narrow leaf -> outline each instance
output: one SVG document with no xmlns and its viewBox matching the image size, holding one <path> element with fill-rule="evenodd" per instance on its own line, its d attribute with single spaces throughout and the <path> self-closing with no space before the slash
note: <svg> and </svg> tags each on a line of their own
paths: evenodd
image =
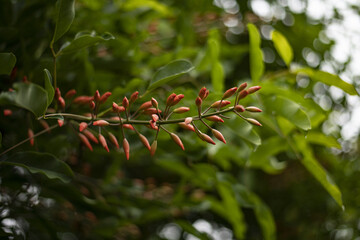
<svg viewBox="0 0 360 240">
<path fill-rule="evenodd" d="M 260 79 L 264 72 L 263 53 L 262 55 L 261 44 L 261 40 L 260 35 L 256 27 L 252 24 L 248 24 L 247 27 L 248 27 L 250 48 L 250 71 L 251 77 L 254 82 L 256 82 Z"/>
<path fill-rule="evenodd" d="M 0 162 L 2 164 L 6 164 L 18 166 L 26 168 L 29 172 L 34 173 L 40 173 L 46 176 L 51 179 L 58 179 L 64 182 L 70 182 L 74 175 L 69 166 L 62 161 L 58 159 L 54 156 L 50 154 L 46 153 L 30 152 L 18 152 L 8 158 L 5 158 L 5 160 Z"/>
<path fill-rule="evenodd" d="M 219 61 L 216 61 L 213 65 L 211 71 L 211 77 L 212 85 L 214 89 L 215 92 L 223 92 L 224 86 L 224 79 L 225 81 L 224 71 L 223 67 Z"/>
<path fill-rule="evenodd" d="M 55 92 L 54 89 L 52 85 L 52 77 L 50 73 L 47 69 L 44 69 L 44 73 L 45 81 L 44 86 L 45 84 L 45 89 L 47 93 L 47 108 L 50 105 L 54 97 Z"/>
<path fill-rule="evenodd" d="M 56 15 L 55 17 L 56 25 L 52 42 L 53 43 L 55 42 L 68 31 L 74 19 L 75 15 L 75 0 L 58 0 L 56 4 Z"/>
<path fill-rule="evenodd" d="M 0 75 L 4 74 L 6 75 L 10 75 L 14 67 L 16 62 L 16 58 L 14 54 L 12 53 L 0 53 Z"/>
<path fill-rule="evenodd" d="M 273 31 L 272 34 L 272 40 L 274 44 L 276 50 L 279 54 L 286 64 L 288 67 L 291 62 L 293 58 L 293 52 L 292 48 L 285 37 L 279 32 L 277 31 Z"/>
<path fill-rule="evenodd" d="M 322 145 L 328 147 L 332 147 L 336 148 L 341 149 L 341 146 L 335 138 L 331 136 L 327 136 L 321 132 L 309 131 L 306 137 L 307 142 Z"/>
</svg>

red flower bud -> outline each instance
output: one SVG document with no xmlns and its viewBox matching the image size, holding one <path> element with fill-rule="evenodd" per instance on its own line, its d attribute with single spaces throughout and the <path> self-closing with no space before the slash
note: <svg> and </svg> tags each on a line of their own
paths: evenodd
<svg viewBox="0 0 360 240">
<path fill-rule="evenodd" d="M 130 101 L 130 104 L 136 101 L 138 97 L 139 93 L 137 90 L 136 92 L 135 92 L 131 95 L 130 99 L 129 103 Z"/>
<path fill-rule="evenodd" d="M 97 138 L 88 130 L 86 129 L 82 131 L 84 132 L 83 133 L 88 139 L 97 144 L 98 142 Z"/>
<path fill-rule="evenodd" d="M 158 115 L 154 114 L 152 114 L 151 118 L 152 116 L 152 121 L 157 122 L 159 119 Z"/>
<path fill-rule="evenodd" d="M 151 101 L 148 101 L 144 103 L 139 107 L 138 111 L 139 109 L 139 111 L 142 110 L 147 109 L 152 107 L 152 105 Z"/>
<path fill-rule="evenodd" d="M 174 98 L 172 105 L 171 103 L 171 106 L 173 106 L 179 103 L 184 97 L 184 95 L 182 94 L 180 94 L 178 95 Z"/>
<path fill-rule="evenodd" d="M 153 107 L 156 108 L 158 107 L 158 103 L 155 98 L 152 98 L 151 101 Z"/>
<path fill-rule="evenodd" d="M 212 132 L 215 137 L 219 140 L 226 144 L 226 140 L 225 139 L 221 133 L 221 132 L 215 129 L 212 129 Z"/>
<path fill-rule="evenodd" d="M 100 98 L 100 94 L 98 90 L 97 89 L 94 95 L 94 100 L 95 102 L 99 102 Z"/>
<path fill-rule="evenodd" d="M 186 130 L 189 130 L 195 132 L 195 130 L 193 126 L 189 124 L 183 123 L 178 123 L 178 125 L 182 128 Z"/>
<path fill-rule="evenodd" d="M 186 117 L 188 118 L 185 118 L 184 122 L 187 126 L 188 125 L 192 122 L 193 118 L 191 117 Z"/>
<path fill-rule="evenodd" d="M 126 110 L 125 109 L 123 106 L 120 106 L 114 102 L 113 102 L 112 106 L 112 110 L 117 113 L 120 113 Z"/>
<path fill-rule="evenodd" d="M 195 101 L 196 104 L 199 108 L 202 104 L 202 99 L 199 97 L 197 97 Z"/>
<path fill-rule="evenodd" d="M 117 148 L 119 149 L 119 145 L 117 140 L 115 136 L 110 132 L 108 132 L 108 135 L 110 140 L 116 147 Z"/>
<path fill-rule="evenodd" d="M 108 126 L 110 123 L 105 120 L 96 120 L 98 121 L 94 121 L 93 124 L 95 126 Z"/>
<path fill-rule="evenodd" d="M 11 116 L 12 114 L 12 110 L 8 109 L 4 109 L 3 112 L 4 116 Z"/>
<path fill-rule="evenodd" d="M 93 101 L 92 100 L 89 104 L 89 108 L 92 110 L 96 109 L 95 108 L 95 102 Z"/>
<path fill-rule="evenodd" d="M 241 105 L 236 105 L 234 109 L 235 109 L 236 112 L 244 112 L 245 110 L 245 108 Z"/>
<path fill-rule="evenodd" d="M 144 135 L 140 134 L 139 133 L 139 137 L 144 146 L 150 151 L 151 149 L 150 145 L 147 139 Z"/>
<path fill-rule="evenodd" d="M 201 88 L 198 95 L 201 99 L 205 99 L 206 97 L 205 98 L 207 90 L 204 86 L 203 88 Z"/>
<path fill-rule="evenodd" d="M 78 135 L 80 139 L 84 144 L 87 148 L 89 148 L 90 151 L 93 151 L 93 149 L 87 137 L 84 135 L 80 133 L 78 133 Z"/>
<path fill-rule="evenodd" d="M 258 108 L 253 106 L 248 106 L 250 107 L 246 107 L 245 110 L 251 112 L 262 112 L 262 110 Z"/>
<path fill-rule="evenodd" d="M 217 144 L 212 140 L 212 138 L 211 137 L 203 133 L 200 133 L 200 136 L 202 140 L 212 144 L 215 145 Z"/>
<path fill-rule="evenodd" d="M 156 108 L 149 108 L 145 110 L 144 111 L 143 113 L 148 115 L 157 114 L 158 112 L 161 113 L 161 110 L 157 110 Z"/>
<path fill-rule="evenodd" d="M 81 132 L 87 128 L 88 126 L 89 125 L 85 122 L 81 122 L 79 125 L 79 131 Z"/>
<path fill-rule="evenodd" d="M 185 150 L 183 144 L 181 140 L 176 134 L 172 133 L 170 135 L 172 139 L 176 144 L 180 146 L 182 150 Z"/>
<path fill-rule="evenodd" d="M 242 83 L 238 88 L 237 92 L 241 92 L 243 90 L 247 87 L 247 83 L 245 82 L 246 83 Z"/>
<path fill-rule="evenodd" d="M 95 97 L 87 96 L 78 96 L 80 97 L 76 97 L 73 101 L 73 103 L 78 104 L 88 104 L 95 99 L 93 98 Z"/>
<path fill-rule="evenodd" d="M 212 116 L 206 117 L 207 120 L 215 122 L 222 122 L 223 124 L 224 120 L 222 118 L 216 115 L 214 115 Z"/>
<path fill-rule="evenodd" d="M 155 153 L 157 148 L 157 140 L 154 140 L 154 141 L 151 146 L 150 152 L 151 156 L 154 156 Z"/>
<path fill-rule="evenodd" d="M 238 96 L 238 100 L 245 98 L 248 94 L 249 94 L 247 90 L 244 90 L 240 92 Z"/>
<path fill-rule="evenodd" d="M 65 98 L 68 99 L 72 98 L 76 93 L 76 90 L 74 89 L 69 90 L 65 95 Z"/>
<path fill-rule="evenodd" d="M 113 94 L 111 92 L 107 92 L 105 93 L 101 96 L 99 101 L 101 102 L 99 103 L 103 103 L 107 101 L 106 100 Z"/>
<path fill-rule="evenodd" d="M 41 125 L 42 125 L 44 129 L 46 129 L 49 134 L 51 132 L 48 124 L 45 120 L 41 120 L 39 121 Z"/>
<path fill-rule="evenodd" d="M 109 151 L 109 147 L 108 149 L 107 143 L 105 137 L 101 134 L 99 134 L 98 138 L 101 144 L 108 153 Z"/>
<path fill-rule="evenodd" d="M 259 86 L 254 86 L 247 89 L 247 90 L 249 94 L 255 93 L 256 92 L 262 88 Z"/>
<path fill-rule="evenodd" d="M 64 120 L 60 119 L 57 120 L 59 127 L 62 127 L 64 123 Z"/>
<path fill-rule="evenodd" d="M 166 104 L 169 106 L 171 106 L 174 100 L 177 95 L 174 93 L 170 94 L 170 95 L 167 99 Z"/>
<path fill-rule="evenodd" d="M 129 144 L 126 138 L 124 138 L 123 141 L 123 147 L 125 155 L 127 160 L 129 160 L 130 148 Z"/>
<path fill-rule="evenodd" d="M 258 126 L 262 126 L 262 124 L 255 119 L 251 118 L 246 118 L 245 120 L 254 125 Z"/>
<path fill-rule="evenodd" d="M 60 96 L 61 98 L 61 92 L 59 88 L 56 88 L 55 91 L 55 97 L 56 101 Z"/>
<path fill-rule="evenodd" d="M 225 99 L 231 97 L 234 93 L 235 95 L 236 90 L 237 92 L 237 87 L 233 87 L 233 88 L 228 89 L 224 94 L 222 98 Z"/>
<path fill-rule="evenodd" d="M 156 122 L 152 120 L 149 121 L 150 126 L 152 129 L 157 130 L 158 127 L 156 126 Z"/>
<path fill-rule="evenodd" d="M 189 107 L 181 107 L 174 109 L 174 111 L 172 112 L 176 113 L 180 113 L 178 114 L 187 112 L 191 109 Z"/>
<path fill-rule="evenodd" d="M 124 97 L 123 102 L 122 100 L 122 104 L 125 109 L 128 108 L 129 104 L 129 102 L 127 98 L 128 97 Z"/>
<path fill-rule="evenodd" d="M 130 124 L 123 124 L 123 128 L 128 128 L 126 129 L 134 130 L 134 127 Z"/>
<path fill-rule="evenodd" d="M 60 96 L 57 100 L 58 104 L 61 109 L 64 109 L 65 107 L 65 100 Z"/>
<path fill-rule="evenodd" d="M 33 130 L 29 128 L 28 131 L 28 136 L 30 139 L 29 138 L 30 144 L 32 147 L 34 144 L 34 135 Z"/>
<path fill-rule="evenodd" d="M 231 102 L 226 100 L 220 101 L 222 100 L 219 100 L 215 102 L 209 107 L 214 108 L 219 108 L 219 107 L 221 108 L 226 106 L 230 104 Z M 220 105 L 221 102 L 221 107 Z"/>
</svg>

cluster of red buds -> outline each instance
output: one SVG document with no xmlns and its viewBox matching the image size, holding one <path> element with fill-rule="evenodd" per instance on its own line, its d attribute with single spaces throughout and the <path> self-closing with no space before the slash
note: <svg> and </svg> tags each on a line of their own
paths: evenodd
<svg viewBox="0 0 360 240">
<path fill-rule="evenodd" d="M 155 154 L 157 147 L 157 143 L 158 135 L 161 130 L 169 134 L 170 138 L 183 150 L 186 150 L 179 136 L 164 127 L 168 124 L 177 124 L 183 129 L 195 132 L 200 139 L 211 144 L 216 144 L 212 138 L 197 127 L 196 122 L 204 125 L 211 131 L 212 135 L 220 141 L 226 143 L 225 139 L 221 132 L 210 126 L 206 121 L 224 123 L 224 119 L 229 118 L 223 115 L 228 112 L 233 112 L 246 121 L 254 125 L 262 126 L 256 119 L 244 117 L 241 113 L 246 111 L 251 112 L 261 112 L 261 109 L 252 106 L 246 107 L 239 104 L 239 101 L 249 95 L 257 91 L 262 87 L 258 86 L 251 87 L 247 89 L 247 83 L 243 83 L 238 87 L 227 89 L 220 100 L 214 102 L 203 111 L 203 107 L 205 100 L 209 94 L 209 90 L 203 87 L 195 100 L 195 104 L 197 108 L 197 115 L 193 116 L 176 119 L 169 119 L 174 114 L 182 114 L 188 112 L 191 108 L 184 106 L 176 107 L 185 96 L 182 94 L 171 93 L 165 102 L 165 106 L 161 111 L 157 100 L 153 98 L 149 101 L 142 103 L 138 108 L 133 107 L 138 99 L 139 94 L 137 91 L 132 94 L 129 99 L 125 96 L 120 103 L 113 102 L 112 107 L 103 112 L 99 113 L 99 106 L 107 101 L 111 94 L 109 91 L 100 96 L 98 89 L 93 96 L 79 96 L 73 99 L 71 98 L 76 94 L 75 90 L 71 90 L 65 95 L 65 99 L 72 99 L 71 103 L 81 105 L 88 105 L 92 112 L 85 116 L 72 114 L 62 113 L 49 114 L 45 116 L 57 115 L 76 120 L 71 122 L 78 130 L 78 136 L 82 143 L 91 151 L 93 150 L 91 142 L 96 144 L 100 143 L 106 151 L 109 151 L 108 140 L 118 149 L 121 148 L 118 140 L 111 132 L 106 129 L 109 126 L 119 126 L 121 130 L 121 144 L 127 160 L 130 156 L 130 145 L 126 137 L 125 129 L 135 132 L 144 146 L 149 150 L 151 155 Z M 157 132 L 151 145 L 146 137 L 137 130 L 136 125 L 144 125 Z M 56 88 L 55 95 L 55 99 L 60 110 L 65 110 L 65 101 L 61 96 L 60 90 Z M 228 99 L 235 95 L 233 105 L 229 107 L 231 103 Z M 145 116 L 146 120 L 139 120 L 140 116 Z M 64 122 L 59 120 L 59 125 L 62 126 Z M 137 110 L 131 112 L 132 107 Z"/>
</svg>

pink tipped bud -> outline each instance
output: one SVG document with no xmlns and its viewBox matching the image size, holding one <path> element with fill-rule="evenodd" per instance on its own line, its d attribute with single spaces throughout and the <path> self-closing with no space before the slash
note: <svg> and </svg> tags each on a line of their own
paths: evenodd
<svg viewBox="0 0 360 240">
<path fill-rule="evenodd" d="M 126 110 L 125 109 L 123 106 L 120 106 L 114 102 L 113 102 L 112 106 L 112 110 L 117 113 L 120 113 Z"/>
<path fill-rule="evenodd" d="M 170 135 L 172 139 L 176 144 L 180 146 L 182 150 L 185 150 L 183 144 L 181 140 L 176 134 L 172 133 Z"/>
<path fill-rule="evenodd" d="M 215 137 L 219 140 L 226 144 L 226 140 L 225 139 L 221 133 L 221 132 L 215 129 L 212 129 L 212 132 Z"/>
<path fill-rule="evenodd" d="M 78 135 L 83 144 L 91 151 L 93 151 L 93 149 L 87 137 L 84 135 L 80 133 L 78 133 Z"/>
<path fill-rule="evenodd" d="M 152 105 L 151 101 L 148 101 L 144 103 L 139 107 L 140 108 L 137 110 L 141 111 L 139 110 L 144 110 L 152 107 Z"/>
<path fill-rule="evenodd" d="M 223 123 L 224 121 L 222 118 L 216 115 L 214 115 L 212 116 L 206 117 L 207 120 L 215 122 L 219 122 Z"/>
<path fill-rule="evenodd" d="M 167 99 L 166 103 L 169 107 L 170 106 L 174 103 L 173 102 L 177 95 L 174 93 L 172 93 L 172 95 L 171 93 Z"/>
<path fill-rule="evenodd" d="M 156 99 L 154 98 L 152 98 L 151 101 L 153 107 L 156 108 L 158 107 L 158 103 Z"/>
<path fill-rule="evenodd" d="M 101 96 L 99 101 L 101 102 L 99 103 L 103 103 L 107 101 L 106 100 L 113 94 L 110 92 L 106 92 Z"/>
<path fill-rule="evenodd" d="M 191 117 L 186 117 L 188 118 L 185 118 L 184 122 L 187 126 L 188 125 L 192 122 L 193 118 Z"/>
<path fill-rule="evenodd" d="M 231 97 L 234 93 L 235 95 L 236 90 L 237 92 L 237 87 L 233 87 L 233 88 L 228 89 L 224 94 L 222 98 L 225 99 Z"/>
<path fill-rule="evenodd" d="M 144 135 L 140 134 L 139 135 L 140 140 L 146 148 L 150 151 L 151 151 L 151 148 L 149 143 L 147 139 Z"/>
<path fill-rule="evenodd" d="M 65 107 L 65 100 L 60 96 L 57 100 L 58 104 L 61 109 L 64 109 Z"/>
<path fill-rule="evenodd" d="M 129 160 L 130 151 L 130 147 L 128 142 L 126 138 L 124 138 L 123 141 L 123 147 L 125 155 L 127 160 Z"/>
<path fill-rule="evenodd" d="M 201 88 L 198 95 L 201 99 L 205 99 L 206 97 L 205 98 L 207 90 L 204 86 L 203 88 Z"/>
<path fill-rule="evenodd" d="M 135 92 L 131 95 L 129 103 L 131 104 L 132 103 L 136 101 L 138 97 L 139 93 L 137 90 L 136 92 Z"/>
<path fill-rule="evenodd" d="M 197 97 L 195 101 L 196 104 L 199 108 L 202 104 L 202 99 L 199 97 Z"/>
<path fill-rule="evenodd" d="M 152 117 L 152 121 L 157 122 L 159 119 L 158 115 L 154 114 L 152 114 L 151 117 Z"/>
<path fill-rule="evenodd" d="M 205 95 L 203 99 L 203 100 L 207 98 L 209 94 L 209 90 L 208 89 L 205 93 Z"/>
<path fill-rule="evenodd" d="M 94 95 L 94 100 L 95 102 L 99 102 L 100 98 L 100 94 L 98 90 L 97 89 Z"/>
<path fill-rule="evenodd" d="M 3 112 L 4 116 L 11 116 L 12 114 L 12 110 L 8 109 L 4 109 Z"/>
<path fill-rule="evenodd" d="M 245 120 L 254 125 L 258 126 L 262 126 L 262 124 L 255 119 L 251 118 L 246 118 Z"/>
<path fill-rule="evenodd" d="M 101 134 L 99 134 L 98 138 L 101 144 L 108 153 L 109 151 L 109 147 L 108 149 L 107 143 L 105 137 Z"/>
<path fill-rule="evenodd" d="M 119 149 L 119 145 L 117 140 L 115 136 L 110 132 L 108 132 L 108 135 L 110 140 L 116 147 L 117 148 Z"/>
<path fill-rule="evenodd" d="M 247 87 L 247 83 L 245 83 L 247 82 L 243 83 L 238 87 L 237 92 L 241 92 L 243 90 Z"/>
<path fill-rule="evenodd" d="M 81 122 L 79 125 L 79 131 L 81 132 L 87 128 L 88 126 L 89 125 L 85 122 Z"/>
<path fill-rule="evenodd" d="M 184 97 L 184 95 L 182 94 L 180 94 L 178 95 L 174 98 L 172 105 L 171 103 L 171 106 L 173 106 L 179 103 Z"/>
<path fill-rule="evenodd" d="M 203 133 L 200 133 L 201 138 L 202 140 L 214 145 L 216 145 L 216 144 L 212 139 L 211 137 Z"/>
<path fill-rule="evenodd" d="M 61 98 L 61 92 L 59 88 L 56 88 L 55 91 L 55 97 L 56 101 L 60 96 Z"/>
<path fill-rule="evenodd" d="M 254 86 L 247 89 L 247 90 L 249 94 L 255 93 L 256 92 L 262 88 L 259 86 Z"/>
<path fill-rule="evenodd" d="M 95 126 L 108 126 L 110 123 L 105 120 L 96 120 L 98 121 L 94 121 L 93 124 Z"/>
<path fill-rule="evenodd" d="M 123 128 L 129 129 L 130 130 L 134 130 L 134 127 L 130 124 L 123 124 Z"/>
<path fill-rule="evenodd" d="M 59 127 L 62 127 L 64 124 L 64 120 L 60 119 L 57 120 Z"/>
<path fill-rule="evenodd" d="M 232 102 L 225 100 L 222 101 L 220 100 L 215 102 L 209 107 L 214 108 L 219 108 L 219 107 L 221 108 L 226 106 L 230 104 Z M 221 107 L 220 105 L 221 103 Z"/>
<path fill-rule="evenodd" d="M 157 114 L 158 112 L 161 113 L 161 110 L 157 110 L 156 108 L 149 108 L 145 110 L 144 111 L 143 113 L 148 115 Z"/>
<path fill-rule="evenodd" d="M 151 144 L 150 152 L 151 156 L 154 156 L 155 153 L 157 148 L 157 140 L 153 140 L 155 141 Z"/>
<path fill-rule="evenodd" d="M 259 108 L 252 106 L 248 106 L 250 107 L 246 107 L 245 110 L 251 112 L 261 112 L 263 111 Z"/>
<path fill-rule="evenodd" d="M 249 94 L 247 90 L 244 90 L 240 92 L 238 96 L 238 100 L 245 98 L 248 94 Z"/>
<path fill-rule="evenodd" d="M 189 124 L 182 123 L 178 123 L 179 126 L 184 129 L 187 130 L 195 132 L 195 130 L 193 126 Z"/>
<path fill-rule="evenodd" d="M 236 112 L 244 112 L 245 110 L 245 108 L 241 105 L 236 105 L 234 109 L 235 109 Z"/>
<path fill-rule="evenodd" d="M 157 130 L 158 127 L 156 126 L 156 122 L 152 120 L 149 121 L 150 126 L 152 129 Z"/>
<path fill-rule="evenodd" d="M 89 104 L 89 108 L 92 110 L 96 109 L 95 108 L 95 102 L 93 101 L 92 100 Z"/>
<path fill-rule="evenodd" d="M 28 136 L 30 139 L 29 138 L 30 144 L 32 147 L 34 144 L 34 135 L 33 130 L 29 128 L 28 131 Z"/>
<path fill-rule="evenodd" d="M 73 101 L 73 103 L 78 104 L 88 104 L 95 99 L 93 98 L 95 97 L 87 96 L 78 96 L 80 97 L 76 97 Z"/>
<path fill-rule="evenodd" d="M 89 130 L 85 129 L 84 131 L 83 129 L 83 133 L 88 139 L 97 144 L 99 143 L 97 139 Z"/>
<path fill-rule="evenodd" d="M 189 107 L 181 107 L 174 109 L 174 111 L 172 112 L 176 113 L 180 113 L 178 114 L 187 112 L 191 109 Z"/>
<path fill-rule="evenodd" d="M 123 102 L 122 100 L 122 104 L 124 108 L 128 108 L 129 104 L 129 102 L 127 98 L 128 97 L 124 97 Z"/>
<path fill-rule="evenodd" d="M 45 120 L 41 120 L 39 121 L 43 128 L 47 130 L 48 134 L 49 133 L 51 132 L 50 128 L 48 124 Z"/>
<path fill-rule="evenodd" d="M 74 89 L 69 90 L 65 95 L 65 98 L 68 99 L 72 98 L 76 93 L 76 90 Z"/>
</svg>

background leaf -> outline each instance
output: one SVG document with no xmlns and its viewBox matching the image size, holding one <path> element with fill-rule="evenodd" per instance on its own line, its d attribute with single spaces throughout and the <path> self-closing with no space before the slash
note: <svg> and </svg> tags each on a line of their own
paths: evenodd
<svg viewBox="0 0 360 240">
<path fill-rule="evenodd" d="M 263 61 L 263 54 L 261 48 L 261 38 L 259 33 L 256 27 L 252 24 L 248 24 L 249 40 L 250 46 L 249 44 L 250 52 L 250 71 L 251 77 L 254 82 L 256 82 L 260 79 L 264 72 L 265 67 Z"/>
<path fill-rule="evenodd" d="M 68 31 L 74 19 L 75 15 L 75 0 L 58 0 L 57 4 L 56 5 L 56 15 L 55 17 L 56 25 L 52 41 L 53 44 L 55 42 Z"/>
<path fill-rule="evenodd" d="M 341 146 L 335 138 L 331 136 L 327 136 L 324 134 L 320 132 L 319 132 L 312 131 L 308 132 L 306 136 L 306 140 L 307 142 L 322 145 L 328 147 L 332 147 L 336 148 L 341 149 Z"/>
<path fill-rule="evenodd" d="M 54 97 L 55 91 L 52 85 L 52 77 L 50 73 L 47 69 L 44 69 L 45 87 L 45 89 L 47 93 L 47 108 L 52 102 Z"/>
<path fill-rule="evenodd" d="M 32 173 L 40 173 L 46 176 L 51 179 L 58 179 L 64 182 L 70 182 L 74 175 L 72 171 L 69 166 L 52 155 L 47 153 L 29 152 L 18 152 L 0 162 L 2 164 L 6 164 L 18 166 L 23 167 L 30 171 Z"/>
<path fill-rule="evenodd" d="M 16 58 L 14 54 L 12 53 L 0 53 L 0 75 L 4 74 L 9 75 L 14 67 L 16 62 Z"/>
<path fill-rule="evenodd" d="M 213 88 L 215 92 L 222 92 L 224 88 L 224 84 L 225 76 L 223 67 L 219 61 L 218 61 L 214 64 L 213 65 L 211 71 L 211 80 Z"/>
<path fill-rule="evenodd" d="M 293 58 L 293 52 L 292 48 L 285 37 L 279 32 L 275 30 L 272 33 L 272 40 L 274 44 L 276 50 L 284 61 L 287 66 L 289 66 Z"/>
</svg>

